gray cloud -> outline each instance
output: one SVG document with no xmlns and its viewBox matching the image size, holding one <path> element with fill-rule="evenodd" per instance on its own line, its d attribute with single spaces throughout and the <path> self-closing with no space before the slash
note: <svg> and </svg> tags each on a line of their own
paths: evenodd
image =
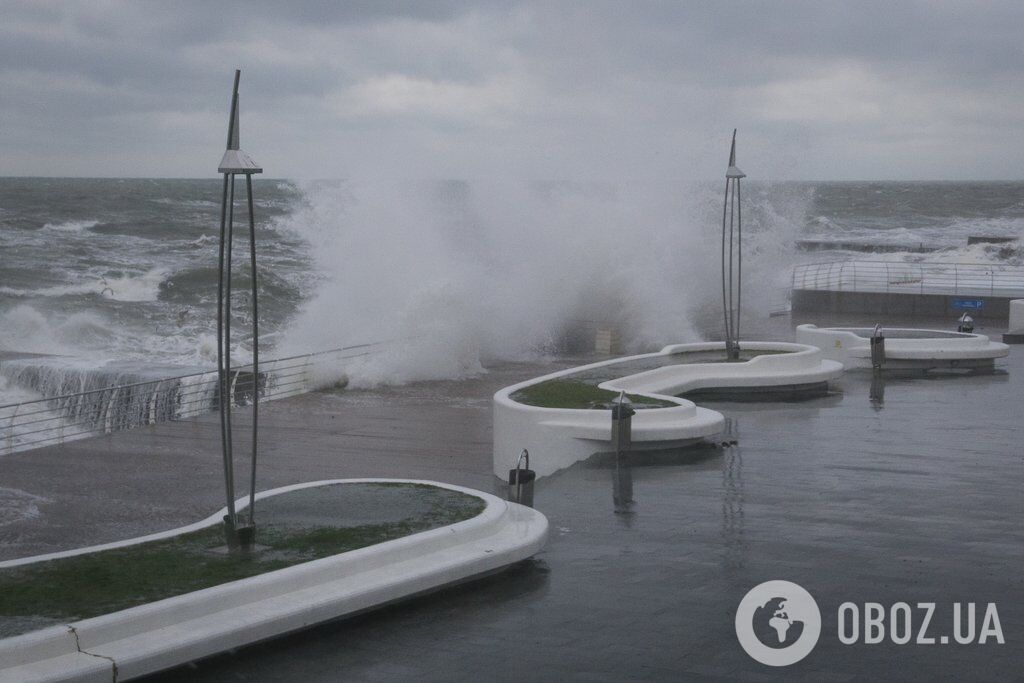
<svg viewBox="0 0 1024 683">
<path fill-rule="evenodd" d="M 740 126 L 743 166 L 753 177 L 840 178 L 966 178 L 1019 177 L 1023 102 L 1018 86 L 1023 66 L 1024 8 L 1017 3 L 625 2 L 364 2 L 111 3 L 3 2 L 0 37 L 0 128 L 3 132 L 0 174 L 210 176 L 220 155 L 232 69 L 243 68 L 243 144 L 275 177 L 406 176 L 638 179 L 718 176 L 730 128 Z"/>
</svg>

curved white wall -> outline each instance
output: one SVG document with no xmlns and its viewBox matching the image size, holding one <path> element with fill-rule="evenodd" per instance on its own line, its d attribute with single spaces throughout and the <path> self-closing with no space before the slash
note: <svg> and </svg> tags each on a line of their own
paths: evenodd
<svg viewBox="0 0 1024 683">
<path fill-rule="evenodd" d="M 724 417 L 719 413 L 674 396 L 694 390 L 728 387 L 766 387 L 821 383 L 839 375 L 842 369 L 840 364 L 822 359 L 820 349 L 798 344 L 767 342 L 742 342 L 745 349 L 786 351 L 790 353 L 758 356 L 747 362 L 722 362 L 670 365 L 600 383 L 600 388 L 637 394 L 675 403 L 673 407 L 641 409 L 632 417 L 632 446 L 633 450 L 675 447 L 694 442 L 721 432 L 724 426 Z M 494 474 L 506 481 L 522 450 L 529 449 L 531 468 L 540 476 L 546 476 L 600 452 L 611 450 L 611 419 L 609 410 L 545 408 L 518 403 L 509 396 L 528 386 L 591 369 L 640 359 L 686 352 L 724 350 L 724 343 L 712 343 L 669 345 L 659 352 L 615 359 L 569 369 L 529 380 L 500 390 L 494 397 Z"/>
<path fill-rule="evenodd" d="M 432 481 L 377 479 L 319 481 L 279 488 L 257 494 L 262 498 L 303 488 L 337 484 L 390 482 L 419 483 L 458 491 L 481 498 L 487 506 L 478 516 L 457 523 L 108 614 L 0 640 L 0 681 L 126 680 L 366 610 L 500 569 L 538 553 L 547 540 L 548 522 L 542 513 L 479 491 Z M 55 555 L 26 558 L 23 564 L 140 543 L 220 523 L 225 509 L 200 523 L 162 534 Z"/>
<path fill-rule="evenodd" d="M 911 332 L 917 334 L 933 332 L 936 337 L 900 338 L 886 335 L 887 328 L 882 327 L 882 333 L 885 338 L 886 367 L 911 369 L 954 365 L 958 362 L 987 361 L 1008 355 L 1009 347 L 1005 344 L 990 341 L 988 336 L 977 334 L 951 336 L 949 331 L 903 328 L 888 328 L 889 332 Z M 811 324 L 797 326 L 796 337 L 798 342 L 819 347 L 826 358 L 842 363 L 846 369 L 871 369 L 870 339 L 841 328 L 820 328 Z"/>
<path fill-rule="evenodd" d="M 1009 313 L 1008 330 L 1015 331 L 1024 330 L 1024 299 L 1018 299 L 1009 301 Z"/>
</svg>

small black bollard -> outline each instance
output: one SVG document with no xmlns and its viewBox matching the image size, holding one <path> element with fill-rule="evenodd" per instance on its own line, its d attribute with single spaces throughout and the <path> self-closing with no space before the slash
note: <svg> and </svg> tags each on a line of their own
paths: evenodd
<svg viewBox="0 0 1024 683">
<path fill-rule="evenodd" d="M 872 366 L 875 371 L 881 370 L 885 362 L 885 338 L 881 331 L 880 325 L 876 325 L 870 341 L 870 349 Z"/>
<path fill-rule="evenodd" d="M 508 500 L 529 507 L 533 507 L 534 497 L 534 485 L 536 478 L 536 473 L 529 468 L 529 453 L 525 448 L 517 461 L 516 467 L 510 470 L 508 483 L 509 485 Z"/>
<path fill-rule="evenodd" d="M 613 500 L 615 512 L 620 513 L 630 513 L 633 502 L 633 483 L 631 467 L 628 459 L 631 446 L 631 420 L 636 411 L 627 397 L 622 391 L 619 397 L 614 400 L 611 412 L 612 421 L 611 440 L 615 450 L 615 469 L 613 475 Z"/>
<path fill-rule="evenodd" d="M 631 418 L 637 412 L 623 392 L 614 400 L 611 411 L 612 423 L 611 440 L 617 456 L 631 448 Z"/>
</svg>

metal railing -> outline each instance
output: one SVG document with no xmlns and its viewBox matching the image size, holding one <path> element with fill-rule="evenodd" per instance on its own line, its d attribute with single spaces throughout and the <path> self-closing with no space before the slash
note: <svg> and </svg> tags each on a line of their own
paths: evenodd
<svg viewBox="0 0 1024 683">
<path fill-rule="evenodd" d="M 1024 266 L 993 264 L 973 264 L 942 262 L 904 262 L 849 260 L 798 265 L 793 269 L 791 287 L 795 290 L 811 290 L 981 296 L 1024 297 Z"/>
<path fill-rule="evenodd" d="M 157 423 L 190 418 L 218 410 L 220 395 L 217 372 L 213 370 L 173 377 L 107 387 L 0 406 L 0 452 L 7 454 Z M 230 376 L 230 395 L 233 405 L 243 406 L 251 403 L 254 390 L 258 390 L 261 401 L 277 399 L 304 393 L 334 382 L 342 376 L 343 363 L 352 359 L 380 352 L 387 341 L 270 360 L 261 360 L 259 378 L 253 375 L 251 366 L 233 367 Z"/>
</svg>

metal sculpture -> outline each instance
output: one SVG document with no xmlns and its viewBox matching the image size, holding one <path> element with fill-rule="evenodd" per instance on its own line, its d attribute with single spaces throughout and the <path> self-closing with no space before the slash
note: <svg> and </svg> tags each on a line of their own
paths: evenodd
<svg viewBox="0 0 1024 683">
<path fill-rule="evenodd" d="M 742 278 L 742 236 L 740 180 L 746 176 L 736 165 L 736 131 L 734 128 L 727 172 L 722 225 L 722 284 L 725 345 L 728 360 L 739 360 L 739 349 Z"/>
<path fill-rule="evenodd" d="M 240 70 L 235 70 L 226 150 L 217 171 L 223 175 L 223 185 L 220 227 L 218 291 L 217 348 L 219 388 L 218 404 L 220 415 L 222 451 L 227 507 L 228 513 L 225 518 L 225 535 L 229 548 L 251 548 L 255 542 L 255 518 L 254 513 L 258 434 L 258 413 L 260 382 L 259 368 L 257 278 L 254 211 L 252 175 L 263 171 L 239 146 L 239 90 Z M 237 175 L 244 175 L 247 195 L 251 276 L 252 330 L 252 445 L 248 518 L 244 521 L 238 518 L 235 507 L 234 471 L 231 414 L 239 371 L 232 376 L 230 343 L 231 339 L 232 254 L 235 193 L 235 180 Z"/>
</svg>

